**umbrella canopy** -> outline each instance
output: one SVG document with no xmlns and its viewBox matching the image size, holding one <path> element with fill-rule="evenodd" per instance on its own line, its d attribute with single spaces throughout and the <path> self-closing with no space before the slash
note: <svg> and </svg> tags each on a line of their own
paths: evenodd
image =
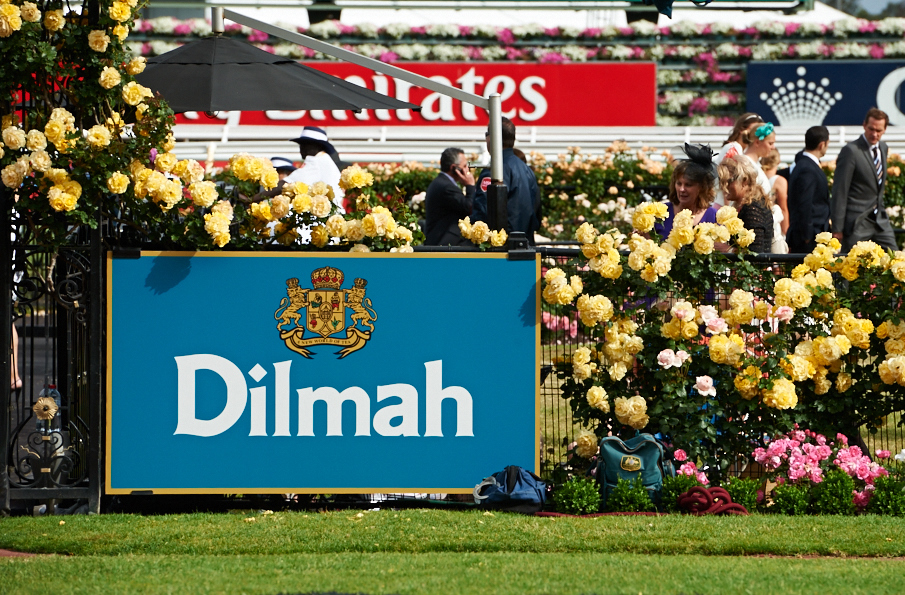
<svg viewBox="0 0 905 595">
<path fill-rule="evenodd" d="M 288 58 L 272 55 L 245 42 L 218 36 L 214 36 L 190 43 L 149 60 L 144 72 L 135 77 L 138 82 L 161 94 L 175 112 L 195 111 L 210 112 L 235 110 L 242 111 L 285 110 L 330 110 L 407 109 L 420 110 L 419 106 L 392 98 L 300 64 Z"/>
</svg>

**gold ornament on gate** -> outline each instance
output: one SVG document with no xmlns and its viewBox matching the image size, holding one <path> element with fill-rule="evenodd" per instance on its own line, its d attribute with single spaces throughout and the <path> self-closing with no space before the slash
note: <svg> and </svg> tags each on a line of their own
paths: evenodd
<svg viewBox="0 0 905 595">
<path fill-rule="evenodd" d="M 345 274 L 339 269 L 327 266 L 312 271 L 311 276 L 312 289 L 300 287 L 298 278 L 286 279 L 287 296 L 282 298 L 279 308 L 274 313 L 280 337 L 288 348 L 310 359 L 313 355 L 309 348 L 318 345 L 337 345 L 343 348 L 336 353 L 340 359 L 364 347 L 371 337 L 377 317 L 369 298 L 365 297 L 367 283 L 366 279 L 356 278 L 351 289 L 342 289 Z M 347 318 L 347 310 L 352 311 Z"/>
<path fill-rule="evenodd" d="M 32 409 L 39 420 L 46 421 L 53 419 L 59 409 L 54 399 L 50 397 L 41 397 L 34 405 Z"/>
</svg>

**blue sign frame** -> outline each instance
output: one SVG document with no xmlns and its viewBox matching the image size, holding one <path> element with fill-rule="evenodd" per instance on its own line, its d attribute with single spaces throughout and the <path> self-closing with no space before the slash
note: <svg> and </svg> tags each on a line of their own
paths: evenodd
<svg viewBox="0 0 905 595">
<path fill-rule="evenodd" d="M 139 259 L 107 258 L 107 384 L 106 493 L 285 493 L 469 492 L 481 479 L 511 464 L 539 471 L 539 298 L 540 260 L 508 261 L 505 254 L 303 254 L 143 252 Z"/>
</svg>

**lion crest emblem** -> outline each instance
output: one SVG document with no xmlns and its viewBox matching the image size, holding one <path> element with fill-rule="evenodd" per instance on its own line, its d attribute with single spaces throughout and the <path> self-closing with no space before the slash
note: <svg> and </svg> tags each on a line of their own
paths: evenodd
<svg viewBox="0 0 905 595">
<path fill-rule="evenodd" d="M 287 279 L 287 296 L 282 298 L 280 305 L 274 314 L 280 336 L 288 348 L 310 359 L 312 354 L 309 348 L 318 345 L 336 345 L 342 347 L 337 353 L 340 359 L 365 346 L 375 328 L 373 322 L 378 320 L 370 299 L 365 297 L 367 281 L 356 277 L 352 288 L 343 289 L 344 274 L 341 270 L 331 267 L 324 267 L 311 272 L 312 289 L 300 288 L 298 278 Z M 347 316 L 347 309 L 352 312 Z"/>
</svg>

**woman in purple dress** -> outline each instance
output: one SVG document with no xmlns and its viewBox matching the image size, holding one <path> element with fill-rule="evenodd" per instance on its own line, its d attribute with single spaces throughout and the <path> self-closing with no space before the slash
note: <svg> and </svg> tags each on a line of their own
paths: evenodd
<svg viewBox="0 0 905 595">
<path fill-rule="evenodd" d="M 716 223 L 717 208 L 712 205 L 715 195 L 715 184 L 716 178 L 712 161 L 712 153 L 709 146 L 685 144 L 685 151 L 687 158 L 678 160 L 673 171 L 669 186 L 668 217 L 661 223 L 657 223 L 654 228 L 662 241 L 667 238 L 672 229 L 675 214 L 683 210 L 691 211 L 694 225 L 704 222 L 709 223 Z"/>
</svg>

